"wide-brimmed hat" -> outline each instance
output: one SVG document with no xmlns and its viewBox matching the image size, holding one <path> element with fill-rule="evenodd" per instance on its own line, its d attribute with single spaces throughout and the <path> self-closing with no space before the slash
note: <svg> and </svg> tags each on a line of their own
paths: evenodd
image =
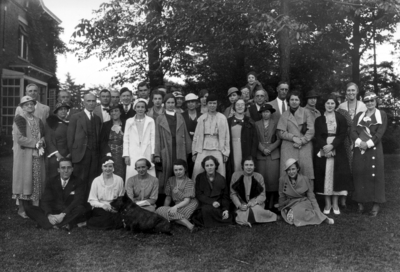
<svg viewBox="0 0 400 272">
<path fill-rule="evenodd" d="M 312 98 L 317 98 L 321 96 L 321 95 L 314 90 L 312 90 L 307 93 L 305 98 L 307 99 Z"/>
<path fill-rule="evenodd" d="M 62 107 L 67 107 L 65 108 L 70 109 L 71 107 L 71 105 L 67 102 L 58 102 L 55 106 L 54 111 L 53 109 L 53 113 L 56 114 L 57 111 Z"/>
<path fill-rule="evenodd" d="M 240 97 L 241 93 L 238 88 L 234 87 L 231 87 L 228 91 L 227 96 L 228 98 L 231 94 L 235 93 L 239 93 L 238 94 Z"/>
<path fill-rule="evenodd" d="M 293 158 L 289 158 L 285 163 L 285 169 L 284 169 L 285 171 L 292 165 L 297 162 L 297 160 Z"/>
<path fill-rule="evenodd" d="M 367 101 L 374 99 L 377 99 L 378 97 L 374 92 L 370 91 L 369 91 L 367 92 L 366 92 L 364 97 L 363 100 L 364 102 Z"/>
<path fill-rule="evenodd" d="M 178 91 L 176 91 L 172 93 L 176 98 L 184 98 L 184 94 L 183 96 L 182 92 Z"/>
<path fill-rule="evenodd" d="M 19 105 L 21 108 L 22 106 L 22 105 L 26 103 L 31 101 L 34 102 L 35 106 L 37 104 L 36 99 L 35 101 L 32 97 L 28 96 L 23 96 L 25 97 L 22 97 L 20 102 Z"/>
<path fill-rule="evenodd" d="M 108 109 L 107 110 L 107 111 L 109 114 L 112 110 L 117 108 L 122 112 L 120 104 L 110 104 Z"/>
<path fill-rule="evenodd" d="M 185 98 L 185 102 L 194 101 L 198 101 L 198 96 L 192 93 L 190 93 L 186 95 Z"/>
<path fill-rule="evenodd" d="M 272 115 L 276 110 L 272 107 L 273 106 L 269 104 L 265 104 L 263 105 L 262 105 L 258 111 L 259 113 L 263 112 L 267 110 L 271 112 Z"/>
</svg>

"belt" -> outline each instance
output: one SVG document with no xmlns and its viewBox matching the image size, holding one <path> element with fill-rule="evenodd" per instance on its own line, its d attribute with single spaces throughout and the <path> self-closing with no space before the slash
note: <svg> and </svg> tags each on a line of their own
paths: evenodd
<svg viewBox="0 0 400 272">
<path fill-rule="evenodd" d="M 329 137 L 336 136 L 336 134 L 332 133 L 328 133 L 327 136 Z"/>
</svg>

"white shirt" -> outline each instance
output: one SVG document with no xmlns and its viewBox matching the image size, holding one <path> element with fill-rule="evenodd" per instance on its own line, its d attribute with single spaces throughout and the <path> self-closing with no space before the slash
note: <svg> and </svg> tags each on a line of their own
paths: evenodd
<svg viewBox="0 0 400 272">
<path fill-rule="evenodd" d="M 64 181 L 61 177 L 61 184 L 63 188 L 64 189 L 67 185 L 69 181 L 69 179 L 65 180 Z M 63 183 L 65 182 L 65 184 L 63 187 Z"/>
<path fill-rule="evenodd" d="M 282 114 L 282 101 L 285 105 L 286 110 L 287 112 L 288 108 L 286 100 L 282 100 L 277 97 L 276 99 L 277 101 L 280 113 Z"/>
<path fill-rule="evenodd" d="M 102 105 L 101 104 L 101 109 L 103 118 L 103 122 L 109 121 L 111 119 L 110 117 L 110 113 L 109 115 L 108 111 L 104 110 L 104 106 Z"/>
<path fill-rule="evenodd" d="M 84 111 L 90 121 L 91 119 L 91 114 L 95 114 L 92 112 L 90 112 L 86 109 L 84 109 Z"/>
<path fill-rule="evenodd" d="M 121 177 L 117 176 L 118 175 L 113 175 L 113 180 L 114 182 L 110 185 L 105 185 L 103 177 L 103 174 L 94 179 L 91 188 L 88 200 L 92 207 L 103 208 L 107 204 L 111 203 L 116 198 L 125 194 L 125 190 L 124 183 Z"/>
</svg>

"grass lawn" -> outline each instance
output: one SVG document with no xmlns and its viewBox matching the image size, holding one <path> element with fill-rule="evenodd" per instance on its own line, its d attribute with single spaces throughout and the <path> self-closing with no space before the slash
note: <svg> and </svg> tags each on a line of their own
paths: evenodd
<svg viewBox="0 0 400 272">
<path fill-rule="evenodd" d="M 256 225 L 252 228 L 237 226 L 215 229 L 204 229 L 194 234 L 190 233 L 182 227 L 174 225 L 173 232 L 175 236 L 134 234 L 122 230 L 114 231 L 94 231 L 76 228 L 70 233 L 59 230 L 47 231 L 35 228 L 35 224 L 28 219 L 23 219 L 18 216 L 15 204 L 11 197 L 11 185 L 12 157 L 0 158 L 0 271 L 400 271 L 400 203 L 398 199 L 400 184 L 400 155 L 387 155 L 385 159 L 386 167 L 386 191 L 387 201 L 382 207 L 381 213 L 375 218 L 371 218 L 366 215 L 358 215 L 356 203 L 349 201 L 349 208 L 339 216 L 333 216 L 336 224 L 332 226 L 325 224 L 319 226 L 295 227 L 282 222 L 260 225 Z"/>
</svg>

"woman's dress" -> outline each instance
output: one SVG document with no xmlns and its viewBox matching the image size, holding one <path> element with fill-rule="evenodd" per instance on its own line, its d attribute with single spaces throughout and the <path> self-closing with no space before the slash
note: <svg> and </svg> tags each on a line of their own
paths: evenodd
<svg viewBox="0 0 400 272">
<path fill-rule="evenodd" d="M 125 189 L 128 196 L 131 200 L 135 202 L 148 200 L 152 200 L 156 201 L 158 197 L 158 193 L 159 183 L 157 178 L 150 175 L 144 180 L 140 179 L 138 175 L 134 175 L 136 176 L 131 177 L 126 181 L 125 185 Z M 156 207 L 155 203 L 150 205 L 140 206 L 144 209 L 154 212 Z"/>
<path fill-rule="evenodd" d="M 41 120 L 34 116 L 31 121 L 20 115 L 17 115 L 14 120 L 13 129 L 13 149 L 14 155 L 12 197 L 13 199 L 30 200 L 37 206 L 44 191 L 46 175 L 45 174 L 45 168 L 44 157 L 39 154 L 36 144 L 39 140 L 44 139 L 44 127 Z"/>
<path fill-rule="evenodd" d="M 217 171 L 224 177 L 226 176 L 226 169 L 223 157 L 229 157 L 230 151 L 230 140 L 228 124 L 226 117 L 222 114 L 218 112 L 214 115 L 206 113 L 199 117 L 198 122 L 193 140 L 192 149 L 193 155 L 197 155 L 192 177 L 195 181 L 196 176 L 204 171 L 201 165 L 201 163 L 206 156 L 212 155 L 218 160 L 219 164 Z"/>
<path fill-rule="evenodd" d="M 226 219 L 222 219 L 224 211 L 229 211 L 230 200 L 229 197 L 229 186 L 226 182 L 224 177 L 217 172 L 215 174 L 214 180 L 210 181 L 205 171 L 196 177 L 196 197 L 199 202 L 199 208 L 193 216 L 193 220 L 196 225 L 207 227 L 214 227 L 225 226 L 228 224 L 232 224 L 232 217 L 230 216 Z M 216 209 L 213 205 L 214 202 L 217 202 L 221 205 Z"/>
<path fill-rule="evenodd" d="M 264 209 L 266 197 L 265 194 L 265 187 L 263 178 L 260 174 L 255 172 L 250 176 L 244 175 L 243 171 L 238 171 L 240 172 L 236 172 L 232 175 L 232 179 L 230 187 L 230 197 L 237 209 L 236 212 L 236 222 L 241 225 L 247 225 L 251 226 L 252 223 L 262 223 L 273 222 L 277 220 L 277 215 L 270 211 Z M 248 205 L 250 200 L 257 201 L 258 204 L 252 207 L 250 207 L 245 211 L 240 210 L 240 205 Z"/>
<path fill-rule="evenodd" d="M 134 117 L 130 118 L 126 121 L 125 130 L 123 140 L 123 157 L 127 156 L 130 157 L 130 164 L 126 168 L 126 180 L 131 177 L 137 174 L 137 172 L 135 169 L 135 164 L 138 159 L 145 158 L 151 162 L 155 147 L 155 122 L 151 117 L 145 116 L 145 118 L 138 120 Z M 149 174 L 155 177 L 156 176 L 154 164 L 152 166 L 148 171 Z"/>
<path fill-rule="evenodd" d="M 271 117 L 267 125 L 264 124 L 264 120 L 256 121 L 256 127 L 259 140 L 258 146 L 256 166 L 256 171 L 262 175 L 264 179 L 265 187 L 267 192 L 277 192 L 279 187 L 279 178 L 280 170 L 279 172 L 280 162 L 280 149 L 281 139 L 278 138 L 276 134 L 277 122 Z M 267 149 L 271 151 L 270 155 L 265 155 L 263 150 Z"/>
<path fill-rule="evenodd" d="M 285 162 L 290 158 L 296 159 L 300 165 L 300 173 L 306 176 L 310 179 L 314 179 L 314 172 L 312 150 L 313 149 L 311 140 L 314 136 L 314 124 L 310 112 L 303 108 L 299 107 L 294 113 L 289 109 L 282 114 L 279 120 L 277 129 L 280 131 L 279 134 L 282 141 L 281 149 L 280 172 L 280 176 L 285 175 Z M 300 139 L 302 143 L 301 149 L 295 146 L 293 140 L 294 135 Z"/>
<path fill-rule="evenodd" d="M 121 177 L 113 174 L 113 182 L 111 185 L 107 185 L 104 183 L 103 174 L 100 175 L 100 176 L 94 179 L 91 188 L 89 195 L 88 201 L 92 207 L 92 216 L 87 222 L 87 227 L 90 229 L 96 229 L 100 230 L 115 229 L 123 227 L 121 215 L 118 213 L 110 212 L 103 209 L 106 204 L 110 204 L 113 200 L 119 197 L 124 195 L 125 192 L 124 187 L 124 183 Z"/>
<path fill-rule="evenodd" d="M 320 224 L 326 220 L 327 216 L 322 213 L 317 202 L 311 186 L 308 177 L 298 174 L 296 181 L 292 183 L 287 174 L 286 174 L 279 179 L 279 209 L 284 220 L 289 224 L 297 226 L 316 225 Z"/>
<path fill-rule="evenodd" d="M 195 189 L 193 181 L 186 176 L 184 180 L 178 187 L 175 176 L 171 176 L 168 180 L 166 184 L 165 191 L 166 196 L 170 196 L 176 205 L 183 201 L 186 198 L 190 198 L 190 202 L 185 206 L 177 209 L 177 212 L 173 215 L 168 213 L 168 210 L 172 207 L 165 206 L 159 207 L 156 211 L 156 213 L 162 216 L 168 220 L 168 221 L 185 219 L 189 219 L 198 206 L 198 202 L 195 196 Z"/>
<path fill-rule="evenodd" d="M 314 154 L 315 152 L 315 192 L 319 194 L 328 195 L 347 195 L 348 191 L 353 190 L 353 183 L 345 147 L 344 142 L 347 136 L 347 121 L 340 113 L 334 112 L 331 114 L 324 113 L 324 115 L 317 118 L 315 124 L 315 138 L 316 140 Z M 326 157 L 322 147 L 329 144 L 333 145 L 332 157 Z"/>
<path fill-rule="evenodd" d="M 355 191 L 353 197 L 354 200 L 361 203 L 366 202 L 384 203 L 386 201 L 385 196 L 384 156 L 383 153 L 383 149 L 381 140 L 386 130 L 387 124 L 387 116 L 385 112 L 378 109 L 376 109 L 374 114 L 369 117 L 366 117 L 366 112 L 362 112 L 356 115 L 354 119 L 352 131 L 352 138 L 355 143 L 354 152 L 353 171 Z M 360 150 L 359 146 L 361 141 L 368 143 L 368 149 L 364 152 Z"/>
</svg>

